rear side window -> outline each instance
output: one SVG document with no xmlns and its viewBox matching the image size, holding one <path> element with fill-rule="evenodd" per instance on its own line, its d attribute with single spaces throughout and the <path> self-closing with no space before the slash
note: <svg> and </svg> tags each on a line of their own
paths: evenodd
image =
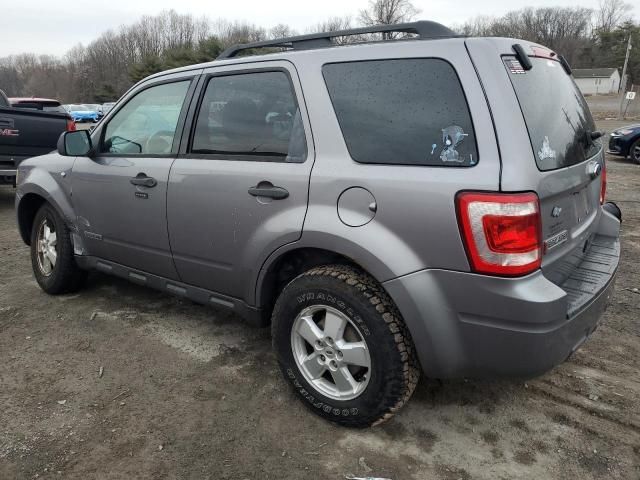
<svg viewBox="0 0 640 480">
<path fill-rule="evenodd" d="M 441 166 L 471 166 L 479 162 L 475 136 L 469 110 L 462 87 L 455 71 L 449 63 L 440 59 L 397 59 L 328 64 L 323 67 L 323 74 L 333 106 L 351 157 L 361 163 Z"/>
<path fill-rule="evenodd" d="M 525 120 L 538 169 L 545 171 L 566 167 L 580 163 L 597 154 L 601 147 L 600 141 L 590 141 L 589 133 L 596 130 L 590 111 L 576 84 L 557 61 L 543 58 L 530 58 L 533 67 L 526 72 L 514 57 L 506 56 L 503 60 L 508 72 Z"/>
<path fill-rule="evenodd" d="M 212 77 L 207 86 L 199 111 L 193 137 L 191 153 L 224 160 L 237 160 L 283 162 L 304 162 L 307 155 L 306 142 L 301 114 L 292 85 L 287 74 L 282 71 L 265 71 Z"/>
</svg>

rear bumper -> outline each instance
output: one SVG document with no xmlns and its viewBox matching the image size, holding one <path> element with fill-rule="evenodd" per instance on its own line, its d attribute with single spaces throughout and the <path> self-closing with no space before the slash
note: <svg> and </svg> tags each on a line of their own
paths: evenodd
<svg viewBox="0 0 640 480">
<path fill-rule="evenodd" d="M 2 155 L 0 155 L 0 183 L 5 183 L 9 177 L 15 178 L 18 164 L 24 159 L 22 157 Z"/>
<path fill-rule="evenodd" d="M 541 270 L 523 278 L 498 278 L 469 273 L 438 270 L 426 270 L 386 282 L 384 286 L 397 304 L 410 330 L 425 374 L 434 378 L 477 377 L 532 377 L 543 373 L 567 359 L 595 330 L 613 292 L 620 251 L 619 239 L 615 236 L 595 235 L 589 254 L 563 285 L 557 285 L 548 280 Z"/>
</svg>

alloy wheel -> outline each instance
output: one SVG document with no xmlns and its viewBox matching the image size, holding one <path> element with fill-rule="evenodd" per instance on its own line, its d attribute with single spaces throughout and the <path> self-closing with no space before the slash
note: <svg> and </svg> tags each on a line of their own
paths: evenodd
<svg viewBox="0 0 640 480">
<path fill-rule="evenodd" d="M 57 259 L 57 235 L 54 227 L 51 221 L 46 217 L 40 224 L 36 242 L 38 267 L 41 273 L 45 276 L 51 275 L 55 267 Z"/>
<path fill-rule="evenodd" d="M 371 368 L 371 359 L 368 346 L 362 334 L 354 322 L 343 313 L 331 307 L 323 305 L 315 305 L 306 308 L 298 314 L 293 324 L 291 335 L 291 345 L 295 362 L 305 379 L 322 394 L 331 399 L 343 401 L 356 398 L 365 390 L 370 380 Z"/>
</svg>

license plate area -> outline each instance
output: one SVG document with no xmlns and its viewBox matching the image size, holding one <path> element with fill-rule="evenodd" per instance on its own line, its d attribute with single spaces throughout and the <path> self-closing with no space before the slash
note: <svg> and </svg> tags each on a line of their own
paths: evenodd
<svg viewBox="0 0 640 480">
<path fill-rule="evenodd" d="M 573 199 L 576 224 L 580 224 L 584 219 L 588 217 L 591 212 L 591 208 L 588 195 L 588 188 L 586 187 L 572 194 Z"/>
</svg>

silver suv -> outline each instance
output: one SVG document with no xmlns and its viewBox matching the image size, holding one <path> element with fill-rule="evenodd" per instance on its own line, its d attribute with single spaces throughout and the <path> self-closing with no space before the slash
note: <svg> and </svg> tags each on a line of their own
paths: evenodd
<svg viewBox="0 0 640 480">
<path fill-rule="evenodd" d="M 368 426 L 388 419 L 409 399 L 422 372 L 432 378 L 538 375 L 565 360 L 594 332 L 612 291 L 619 258 L 619 210 L 604 201 L 606 181 L 603 148 L 587 105 L 572 79 L 569 64 L 555 52 L 530 42 L 500 38 L 462 38 L 433 21 L 304 36 L 232 47 L 214 62 L 158 73 L 131 88 L 93 131 L 63 133 L 55 153 L 26 161 L 20 166 L 16 203 L 20 233 L 30 248 L 35 277 L 44 291 L 55 295 L 79 289 L 88 270 L 97 270 L 213 306 L 229 308 L 256 325 L 271 325 L 275 352 L 285 378 L 308 407 L 325 418 L 349 426 Z M 339 46 L 334 39 L 356 35 L 360 41 Z M 265 56 L 238 55 L 263 48 L 271 49 Z M 389 32 L 401 32 L 401 39 L 390 40 Z"/>
</svg>

